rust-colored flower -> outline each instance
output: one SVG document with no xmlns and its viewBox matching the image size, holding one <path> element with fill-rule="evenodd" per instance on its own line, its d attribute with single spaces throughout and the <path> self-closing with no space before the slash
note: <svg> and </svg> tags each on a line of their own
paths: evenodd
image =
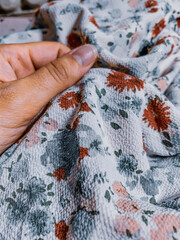
<svg viewBox="0 0 180 240">
<path fill-rule="evenodd" d="M 55 4 L 55 2 L 50 2 L 49 1 L 48 6 L 51 6 Z"/>
<path fill-rule="evenodd" d="M 158 2 L 154 0 L 147 0 L 145 3 L 145 7 L 148 8 L 155 7 L 153 6 L 158 6 Z"/>
<path fill-rule="evenodd" d="M 165 43 L 165 39 L 169 37 L 171 37 L 171 35 L 166 35 L 168 36 L 165 36 L 157 41 L 155 45 L 156 46 L 160 44 Z"/>
<path fill-rule="evenodd" d="M 57 179 L 58 182 L 59 180 L 59 182 L 63 179 L 65 179 L 65 173 L 66 175 L 65 171 L 66 171 L 64 168 L 60 167 L 54 171 L 53 176 L 54 177 L 58 178 Z"/>
<path fill-rule="evenodd" d="M 178 18 L 176 19 L 178 28 L 180 28 L 180 18 Z"/>
<path fill-rule="evenodd" d="M 151 13 L 153 13 L 158 11 L 158 8 L 153 8 L 148 11 Z"/>
<path fill-rule="evenodd" d="M 82 159 L 87 156 L 89 156 L 88 149 L 89 148 L 79 147 L 79 155 L 80 159 Z"/>
<path fill-rule="evenodd" d="M 80 111 L 86 112 L 90 112 L 91 110 L 91 109 L 86 102 L 84 102 L 81 104 Z"/>
<path fill-rule="evenodd" d="M 80 94 L 73 91 L 72 92 L 68 92 L 61 96 L 59 100 L 58 101 L 60 107 L 66 110 L 72 107 L 72 108 L 76 106 L 77 107 L 79 102 L 81 98 L 81 95 Z"/>
<path fill-rule="evenodd" d="M 167 129 L 169 124 L 172 122 L 169 116 L 171 112 L 167 111 L 171 108 L 167 106 L 164 106 L 165 104 L 166 103 L 159 100 L 157 98 L 153 98 L 155 99 L 150 100 L 147 106 L 147 109 L 144 110 L 143 119 L 143 120 L 146 124 L 148 121 L 148 127 L 150 127 L 159 132 L 162 130 L 166 130 Z"/>
<path fill-rule="evenodd" d="M 74 32 L 70 33 L 67 37 L 67 41 L 68 45 L 72 48 L 74 48 L 78 47 L 82 45 L 82 40 L 79 34 L 78 34 Z"/>
<path fill-rule="evenodd" d="M 167 55 L 167 56 L 171 55 L 172 52 L 174 48 L 174 44 L 171 45 L 171 50 L 170 51 Z"/>
<path fill-rule="evenodd" d="M 72 130 L 75 130 L 80 122 L 79 117 L 77 117 L 74 122 L 72 128 Z"/>
<path fill-rule="evenodd" d="M 144 81 L 141 80 L 137 78 L 127 74 L 120 72 L 112 71 L 112 73 L 109 73 L 108 78 L 107 76 L 107 81 L 106 83 L 108 87 L 112 87 L 117 91 L 119 91 L 119 93 L 123 92 L 123 91 L 126 87 L 128 92 L 131 88 L 132 91 L 136 91 L 137 88 L 139 91 L 144 88 Z"/>
<path fill-rule="evenodd" d="M 90 22 L 93 23 L 99 30 L 99 27 L 94 17 L 92 16 L 90 16 L 89 19 Z"/>
<path fill-rule="evenodd" d="M 163 19 L 165 18 L 161 19 L 161 21 L 155 25 L 152 31 L 152 36 L 153 38 L 157 37 L 160 32 L 164 29 L 166 25 L 165 24 L 165 19 Z"/>
<path fill-rule="evenodd" d="M 55 226 L 55 236 L 60 240 L 66 240 L 66 236 L 69 228 L 69 226 L 67 226 L 65 221 L 63 220 L 61 221 L 58 222 L 60 223 L 56 223 Z"/>
</svg>

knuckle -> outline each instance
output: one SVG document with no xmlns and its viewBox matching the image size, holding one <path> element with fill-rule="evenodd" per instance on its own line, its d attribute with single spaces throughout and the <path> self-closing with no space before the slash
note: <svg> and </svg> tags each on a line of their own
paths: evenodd
<svg viewBox="0 0 180 240">
<path fill-rule="evenodd" d="M 56 61 L 52 62 L 45 67 L 47 68 L 49 72 L 52 77 L 56 82 L 65 84 L 67 81 L 69 77 L 69 74 L 68 69 L 65 64 L 61 63 L 59 65 Z"/>
</svg>

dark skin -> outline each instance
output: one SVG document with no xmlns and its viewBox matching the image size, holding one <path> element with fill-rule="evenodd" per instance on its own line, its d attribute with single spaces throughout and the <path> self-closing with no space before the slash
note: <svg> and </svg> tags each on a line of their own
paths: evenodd
<svg viewBox="0 0 180 240">
<path fill-rule="evenodd" d="M 21 137 L 28 127 L 30 122 L 51 99 L 59 93 L 76 83 L 92 66 L 95 60 L 87 66 L 81 66 L 72 55 L 68 54 L 70 50 L 68 47 L 60 43 L 52 42 L 38 42 L 40 43 L 17 44 L 0 45 L 0 154 L 2 153 L 18 139 Z"/>
</svg>

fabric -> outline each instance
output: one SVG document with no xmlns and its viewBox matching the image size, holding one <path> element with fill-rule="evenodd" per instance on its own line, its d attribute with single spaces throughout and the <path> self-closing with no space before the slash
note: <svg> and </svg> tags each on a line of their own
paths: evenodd
<svg viewBox="0 0 180 240">
<path fill-rule="evenodd" d="M 1 38 L 1 43 L 38 41 L 43 40 L 52 40 L 59 41 L 73 48 L 85 43 L 91 43 L 98 49 L 99 57 L 93 68 L 85 75 L 79 83 L 62 93 L 52 100 L 43 116 L 36 122 L 26 137 L 7 150 L 0 158 L 0 240 L 63 240 L 67 239 L 78 240 L 122 240 L 130 239 L 137 240 L 175 240 L 180 239 L 180 90 L 180 5 L 178 0 L 128 0 L 80 0 L 69 1 L 65 0 L 46 4 L 36 13 L 36 21 L 32 30 L 15 34 Z"/>
</svg>

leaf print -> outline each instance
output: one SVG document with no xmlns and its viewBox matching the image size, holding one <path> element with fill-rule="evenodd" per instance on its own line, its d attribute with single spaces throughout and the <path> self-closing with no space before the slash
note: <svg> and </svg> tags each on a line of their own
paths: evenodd
<svg viewBox="0 0 180 240">
<path fill-rule="evenodd" d="M 150 127 L 159 132 L 162 130 L 166 130 L 172 121 L 169 116 L 171 112 L 167 111 L 171 108 L 168 106 L 164 106 L 165 104 L 166 103 L 159 100 L 156 98 L 150 100 L 147 106 L 147 109 L 144 110 L 143 119 L 143 120 L 146 124 L 148 121 L 148 127 Z"/>
<path fill-rule="evenodd" d="M 168 132 L 163 132 L 163 136 L 167 139 L 170 140 L 170 136 Z"/>
<path fill-rule="evenodd" d="M 111 196 L 108 190 L 106 190 L 104 197 L 106 198 L 109 203 L 111 199 Z"/>
<path fill-rule="evenodd" d="M 173 148 L 171 147 L 173 147 L 172 143 L 166 140 L 162 140 L 162 144 L 166 146 L 167 147 Z"/>
<path fill-rule="evenodd" d="M 119 109 L 119 111 L 120 115 L 124 118 L 128 118 L 128 113 L 125 111 L 121 109 Z"/>
<path fill-rule="evenodd" d="M 137 88 L 139 91 L 144 88 L 144 81 L 141 80 L 130 75 L 120 72 L 115 71 L 111 71 L 108 76 L 107 78 L 107 82 L 104 83 L 107 84 L 108 87 L 112 87 L 117 91 L 120 93 L 124 91 L 124 90 L 126 87 L 128 92 L 130 89 L 135 92 Z"/>
<path fill-rule="evenodd" d="M 116 130 L 121 129 L 121 127 L 116 123 L 112 122 L 110 123 L 112 128 Z"/>
</svg>

